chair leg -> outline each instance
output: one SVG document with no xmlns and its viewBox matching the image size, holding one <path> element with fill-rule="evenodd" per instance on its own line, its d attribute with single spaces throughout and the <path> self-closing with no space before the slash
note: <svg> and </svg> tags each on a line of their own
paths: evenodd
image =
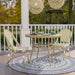
<svg viewBox="0 0 75 75">
<path fill-rule="evenodd" d="M 39 49 L 39 37 L 38 39 L 38 46 L 37 57 L 38 59 Z"/>
<path fill-rule="evenodd" d="M 59 55 L 61 55 L 61 47 L 59 50 Z"/>
<path fill-rule="evenodd" d="M 37 58 L 38 58 L 39 53 L 39 49 L 38 47 Z"/>
<path fill-rule="evenodd" d="M 54 47 L 53 48 L 53 53 L 55 57 L 55 59 L 57 59 L 55 54 Z"/>
<path fill-rule="evenodd" d="M 7 62 L 6 65 L 8 65 L 9 58 L 10 54 L 8 54 Z"/>
<path fill-rule="evenodd" d="M 53 59 L 53 50 L 51 54 L 51 55 Z"/>
<path fill-rule="evenodd" d="M 12 58 L 11 59 L 13 63 L 14 54 L 12 52 Z"/>
<path fill-rule="evenodd" d="M 31 54 L 29 62 L 30 63 L 33 53 L 34 49 L 33 47 Z"/>
<path fill-rule="evenodd" d="M 48 53 L 50 65 L 51 67 L 51 63 L 50 52 L 48 48 Z"/>
<path fill-rule="evenodd" d="M 61 55 L 61 51 L 59 49 L 59 55 Z"/>
<path fill-rule="evenodd" d="M 8 54 L 7 61 L 6 65 L 8 65 L 8 63 L 10 55 L 10 51 L 8 51 Z"/>
<path fill-rule="evenodd" d="M 49 45 L 49 37 L 48 39 L 48 53 L 50 65 L 51 67 L 51 60 L 50 56 Z"/>
<path fill-rule="evenodd" d="M 29 53 L 27 53 L 27 60 L 29 63 Z"/>
<path fill-rule="evenodd" d="M 63 59 L 64 61 L 65 58 L 65 50 L 64 48 Z"/>
<path fill-rule="evenodd" d="M 25 68 L 25 59 L 23 54 L 23 62 Z"/>
<path fill-rule="evenodd" d="M 70 54 L 69 47 L 68 49 L 69 57 L 71 57 Z"/>
<path fill-rule="evenodd" d="M 24 52 L 22 53 L 23 57 L 23 62 L 25 68 L 25 56 L 24 58 L 25 53 Z"/>
<path fill-rule="evenodd" d="M 29 62 L 30 63 L 33 53 L 35 45 L 34 47 L 34 39 L 32 38 L 33 47 L 32 50 Z"/>
</svg>

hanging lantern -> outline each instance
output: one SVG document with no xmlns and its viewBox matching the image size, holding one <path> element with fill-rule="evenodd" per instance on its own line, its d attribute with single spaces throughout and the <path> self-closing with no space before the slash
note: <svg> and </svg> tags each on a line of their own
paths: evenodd
<svg viewBox="0 0 75 75">
<path fill-rule="evenodd" d="M 55 9 L 59 9 L 64 5 L 65 1 L 66 0 L 48 0 L 48 2 L 51 8 Z"/>
<path fill-rule="evenodd" d="M 44 7 L 44 0 L 43 1 L 41 0 L 29 0 L 29 11 L 33 14 L 39 14 L 43 11 Z"/>
</svg>

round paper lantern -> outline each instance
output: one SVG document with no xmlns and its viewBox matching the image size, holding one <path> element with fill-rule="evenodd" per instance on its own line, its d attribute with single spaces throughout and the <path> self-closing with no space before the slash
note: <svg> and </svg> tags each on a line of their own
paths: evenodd
<svg viewBox="0 0 75 75">
<path fill-rule="evenodd" d="M 51 8 L 55 9 L 59 9 L 64 5 L 65 1 L 66 0 L 48 0 L 48 2 Z"/>
<path fill-rule="evenodd" d="M 41 0 L 29 0 L 29 11 L 33 14 L 39 14 L 43 11 L 44 7 L 44 2 Z"/>
</svg>

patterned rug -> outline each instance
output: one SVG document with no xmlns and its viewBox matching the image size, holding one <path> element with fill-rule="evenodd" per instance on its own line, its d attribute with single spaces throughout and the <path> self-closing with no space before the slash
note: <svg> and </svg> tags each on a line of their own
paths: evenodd
<svg viewBox="0 0 75 75">
<path fill-rule="evenodd" d="M 62 56 L 57 56 L 57 61 L 54 57 L 52 58 L 51 59 L 51 65 L 50 67 L 48 55 L 46 54 L 39 54 L 39 58 L 38 59 L 35 57 L 38 57 L 34 54 L 32 57 L 32 59 L 30 63 L 27 62 L 27 59 L 25 55 L 26 62 L 25 66 L 26 65 L 24 68 L 23 61 L 23 56 L 22 56 L 15 58 L 14 58 L 13 62 L 11 61 L 9 61 L 9 65 L 12 69 L 22 72 L 34 74 L 54 74 L 52 75 L 57 74 L 62 74 L 66 73 L 73 72 L 75 71 L 75 59 L 67 56 L 66 55 L 65 60 L 63 60 L 63 56 L 61 55 Z"/>
</svg>

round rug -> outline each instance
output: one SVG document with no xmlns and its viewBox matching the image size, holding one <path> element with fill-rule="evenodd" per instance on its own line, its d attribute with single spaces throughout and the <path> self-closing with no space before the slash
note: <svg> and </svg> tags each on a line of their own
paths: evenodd
<svg viewBox="0 0 75 75">
<path fill-rule="evenodd" d="M 35 53 L 32 57 L 32 59 L 30 63 L 27 62 L 27 58 L 25 55 L 25 59 L 26 63 L 25 61 L 25 66 L 24 68 L 23 61 L 23 56 L 18 57 L 13 59 L 13 63 L 12 61 L 9 61 L 9 65 L 12 69 L 22 72 L 34 74 L 58 74 L 67 73 L 75 71 L 75 59 L 67 56 L 66 55 L 65 60 L 63 60 L 63 56 L 61 55 L 62 56 L 57 56 L 57 61 L 54 57 L 52 58 L 51 59 L 51 65 L 50 67 L 48 55 L 46 54 L 39 54 L 39 58 L 37 60 L 36 56 L 37 57 Z"/>
</svg>

